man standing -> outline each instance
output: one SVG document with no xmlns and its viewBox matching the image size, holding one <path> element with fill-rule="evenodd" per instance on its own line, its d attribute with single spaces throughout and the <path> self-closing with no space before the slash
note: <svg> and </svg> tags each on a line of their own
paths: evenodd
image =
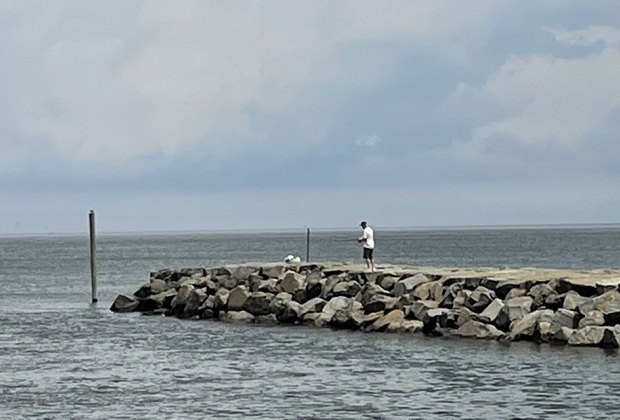
<svg viewBox="0 0 620 420">
<path fill-rule="evenodd" d="M 373 253 L 375 245 L 374 236 L 374 230 L 369 226 L 368 226 L 366 221 L 362 221 L 360 225 L 362 229 L 362 235 L 358 238 L 358 242 L 363 244 L 363 257 L 366 262 L 367 266 L 367 271 L 371 272 L 374 271 Z"/>
</svg>

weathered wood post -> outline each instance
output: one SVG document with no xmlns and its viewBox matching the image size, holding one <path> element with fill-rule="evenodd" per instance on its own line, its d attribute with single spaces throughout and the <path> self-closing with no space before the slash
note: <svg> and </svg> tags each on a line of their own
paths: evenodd
<svg viewBox="0 0 620 420">
<path fill-rule="evenodd" d="M 90 246 L 90 257 L 91 279 L 91 291 L 92 303 L 96 303 L 98 301 L 97 296 L 97 284 L 96 261 L 96 241 L 95 218 L 95 214 L 93 210 L 90 210 L 89 215 Z"/>
<path fill-rule="evenodd" d="M 309 262 L 310 254 L 310 228 L 307 228 L 306 237 L 306 262 Z"/>
</svg>

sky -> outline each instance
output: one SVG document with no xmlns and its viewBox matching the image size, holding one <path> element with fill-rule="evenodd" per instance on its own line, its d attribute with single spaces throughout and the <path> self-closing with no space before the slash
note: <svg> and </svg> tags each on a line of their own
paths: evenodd
<svg viewBox="0 0 620 420">
<path fill-rule="evenodd" d="M 620 223 L 620 3 L 616 0 L 436 0 L 228 1 L 92 0 L 0 0 L 0 234 L 87 232 L 89 209 L 96 211 L 98 231 L 150 231 L 300 228 L 354 228 L 363 218 L 376 227 L 402 227 L 527 224 Z"/>
</svg>

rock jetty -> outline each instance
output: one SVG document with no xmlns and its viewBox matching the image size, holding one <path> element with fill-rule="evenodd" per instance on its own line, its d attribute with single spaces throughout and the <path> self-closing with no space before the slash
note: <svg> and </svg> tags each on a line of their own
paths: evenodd
<svg viewBox="0 0 620 420">
<path fill-rule="evenodd" d="M 620 270 L 575 271 L 527 268 L 515 269 L 382 266 L 377 272 L 366 273 L 360 265 L 328 263 L 308 263 L 304 264 L 246 264 L 204 268 L 167 269 L 151 273 L 150 280 L 131 295 L 120 294 L 111 306 L 111 311 L 122 312 L 138 311 L 147 314 L 196 319 L 213 319 L 226 322 L 268 324 L 296 324 L 371 332 L 417 333 L 515 341 L 520 340 L 612 348 L 620 347 Z"/>
</svg>

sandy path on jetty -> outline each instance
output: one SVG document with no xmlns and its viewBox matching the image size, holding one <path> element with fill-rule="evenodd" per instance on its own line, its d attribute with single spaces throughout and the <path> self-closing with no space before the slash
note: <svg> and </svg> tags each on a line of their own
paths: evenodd
<svg viewBox="0 0 620 420">
<path fill-rule="evenodd" d="M 600 285 L 616 286 L 620 285 L 620 269 L 571 270 L 567 269 L 548 269 L 528 267 L 520 268 L 473 267 L 442 267 L 384 264 L 379 264 L 376 271 L 380 273 L 392 273 L 396 275 L 407 273 L 421 273 L 461 278 L 474 277 L 485 277 L 519 284 L 530 281 L 549 281 L 555 279 L 564 279 L 576 284 L 589 285 L 593 286 Z M 340 269 L 355 272 L 363 272 L 366 268 L 365 264 L 336 262 L 310 262 L 310 264 L 316 263 L 323 266 L 327 269 Z M 278 263 L 269 265 L 282 265 Z"/>
</svg>

